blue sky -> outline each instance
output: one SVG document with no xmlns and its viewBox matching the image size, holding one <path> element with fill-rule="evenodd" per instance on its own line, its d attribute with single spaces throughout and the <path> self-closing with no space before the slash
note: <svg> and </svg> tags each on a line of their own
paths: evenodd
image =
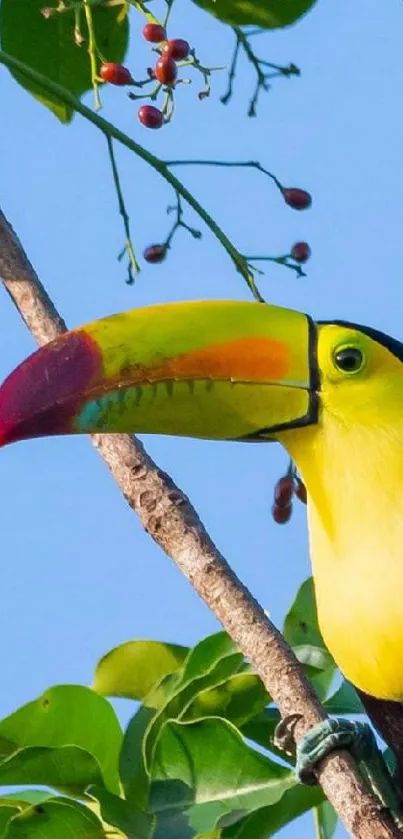
<svg viewBox="0 0 403 839">
<path fill-rule="evenodd" d="M 249 66 L 243 61 L 232 103 L 225 108 L 218 100 L 226 85 L 225 74 L 214 76 L 212 99 L 199 103 L 196 83 L 178 90 L 176 120 L 159 132 L 146 131 L 137 121 L 135 106 L 121 89 L 104 90 L 104 115 L 163 158 L 197 157 L 260 161 L 286 185 L 308 188 L 314 197 L 311 210 L 299 214 L 287 208 L 270 182 L 256 172 L 185 169 L 178 173 L 244 253 L 285 253 L 296 240 L 308 240 L 313 251 L 305 280 L 269 264 L 260 288 L 271 302 L 304 310 L 319 318 L 346 318 L 370 324 L 403 339 L 402 168 L 403 5 L 397 0 L 366 0 L 348 3 L 321 0 L 297 26 L 260 37 L 255 43 L 263 58 L 279 63 L 295 62 L 301 69 L 302 77 L 276 81 L 270 93 L 262 97 L 255 121 L 245 116 L 255 79 Z M 219 626 L 169 559 L 149 540 L 86 438 L 63 438 L 27 442 L 2 450 L 0 473 L 2 557 L 2 594 L 0 660 L 3 687 L 0 697 L 2 717 L 55 683 L 90 683 L 96 660 L 111 647 L 132 638 L 153 638 L 191 645 Z M 110 313 L 158 301 L 215 297 L 247 299 L 250 295 L 223 250 L 207 230 L 198 243 L 181 230 L 164 265 L 145 266 L 134 288 L 126 286 L 124 268 L 115 259 L 123 240 L 104 139 L 78 116 L 68 128 L 22 90 L 2 67 L 0 74 L 2 121 L 0 136 L 1 202 L 48 291 L 70 325 L 77 325 Z M 275 526 L 270 517 L 273 484 L 288 462 L 280 448 L 153 437 L 146 440 L 148 451 L 190 496 L 212 536 L 239 575 L 280 625 L 298 585 L 309 573 L 305 512 L 298 503 L 290 526 Z M 165 210 L 172 201 L 172 190 L 152 171 L 124 149 L 116 149 L 138 255 L 145 246 L 164 237 L 169 225 Z M 223 65 L 232 53 L 232 34 L 186 0 L 179 0 L 172 18 L 171 35 L 188 38 L 206 65 Z M 0 379 L 35 348 L 32 338 L 0 288 Z M 142 19 L 134 18 L 129 64 L 134 75 L 141 76 L 150 56 L 138 33 Z M 308 819 L 284 832 L 285 837 L 312 835 L 312 822 Z M 186 220 L 200 226 L 191 211 Z"/>
</svg>

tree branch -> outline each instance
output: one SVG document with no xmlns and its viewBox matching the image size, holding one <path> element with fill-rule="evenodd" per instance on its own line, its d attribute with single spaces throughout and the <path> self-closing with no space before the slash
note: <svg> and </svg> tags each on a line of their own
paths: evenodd
<svg viewBox="0 0 403 839">
<path fill-rule="evenodd" d="M 291 714 L 302 715 L 294 729 L 298 740 L 314 725 L 325 719 L 326 715 L 310 684 L 305 677 L 294 655 L 260 606 L 237 577 L 210 538 L 192 505 L 167 474 L 158 468 L 139 441 L 126 435 L 93 435 L 92 442 L 108 467 L 128 503 L 138 515 L 148 533 L 178 566 L 252 664 L 284 716 Z M 380 811 L 380 806 L 372 794 L 368 792 L 351 756 L 345 752 L 338 752 L 324 759 L 317 774 L 325 793 L 350 833 L 358 839 L 395 839 L 402 835 Z M 42 345 L 63 332 L 66 327 L 40 282 L 19 241 L 4 216 L 0 211 L 0 276 L 8 293 L 37 342 Z"/>
</svg>

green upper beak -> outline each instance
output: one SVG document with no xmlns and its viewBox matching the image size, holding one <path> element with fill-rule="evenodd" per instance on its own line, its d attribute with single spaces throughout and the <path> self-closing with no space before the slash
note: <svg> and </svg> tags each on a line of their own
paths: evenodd
<svg viewBox="0 0 403 839">
<path fill-rule="evenodd" d="M 158 433 L 216 439 L 248 440 L 274 438 L 279 431 L 316 422 L 318 379 L 316 356 L 316 327 L 306 314 L 263 304 L 226 301 L 202 301 L 148 307 L 103 319 L 67 333 L 34 353 L 10 375 L 0 388 L 0 445 L 27 438 L 56 434 L 114 432 Z"/>
</svg>

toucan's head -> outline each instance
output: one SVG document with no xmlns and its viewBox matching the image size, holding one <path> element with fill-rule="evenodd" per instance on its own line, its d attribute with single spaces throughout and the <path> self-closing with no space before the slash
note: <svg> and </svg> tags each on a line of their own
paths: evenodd
<svg viewBox="0 0 403 839">
<path fill-rule="evenodd" d="M 13 372 L 0 388 L 0 445 L 33 437 L 59 434 L 105 432 L 157 433 L 226 440 L 293 440 L 322 427 L 327 417 L 344 428 L 385 423 L 385 416 L 391 423 L 403 417 L 403 344 L 370 328 L 342 322 L 315 323 L 305 314 L 264 304 L 223 301 L 203 301 L 147 307 L 100 320 L 64 335 L 34 353 Z"/>
</svg>

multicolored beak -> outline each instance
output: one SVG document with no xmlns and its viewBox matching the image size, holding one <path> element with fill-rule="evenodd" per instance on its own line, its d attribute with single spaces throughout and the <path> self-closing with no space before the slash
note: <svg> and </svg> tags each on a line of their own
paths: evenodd
<svg viewBox="0 0 403 839">
<path fill-rule="evenodd" d="M 150 433 L 227 440 L 273 439 L 279 431 L 317 422 L 318 376 L 315 356 L 316 328 L 308 315 L 264 304 L 227 301 L 201 301 L 146 307 L 103 319 L 67 333 L 37 351 L 12 372 L 0 388 L 0 445 L 29 438 L 61 434 L 109 432 Z"/>
</svg>

